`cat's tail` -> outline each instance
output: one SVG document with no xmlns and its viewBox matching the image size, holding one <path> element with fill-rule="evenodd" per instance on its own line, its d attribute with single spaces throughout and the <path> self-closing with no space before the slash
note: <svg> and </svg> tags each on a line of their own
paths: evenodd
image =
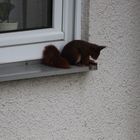
<svg viewBox="0 0 140 140">
<path fill-rule="evenodd" d="M 60 55 L 60 51 L 53 45 L 48 45 L 50 46 L 46 46 L 44 52 L 43 53 L 42 64 L 43 64 L 53 67 L 62 68 L 66 68 L 64 69 L 69 68 L 70 68 L 70 65 L 68 61 Z"/>
<path fill-rule="evenodd" d="M 54 67 L 61 68 L 66 68 L 64 69 L 69 68 L 70 68 L 70 65 L 66 59 L 61 56 L 59 56 L 59 57 L 55 59 L 54 63 Z"/>
</svg>

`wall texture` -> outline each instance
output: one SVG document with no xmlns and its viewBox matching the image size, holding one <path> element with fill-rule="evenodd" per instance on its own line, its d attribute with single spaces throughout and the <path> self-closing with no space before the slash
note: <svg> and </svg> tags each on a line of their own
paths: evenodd
<svg viewBox="0 0 140 140">
<path fill-rule="evenodd" d="M 90 11 L 89 40 L 101 44 L 107 44 L 108 49 L 104 50 L 99 60 L 99 69 L 95 75 L 94 71 L 90 76 L 91 81 L 92 85 L 88 86 L 88 90 L 91 89 L 88 93 L 90 93 L 90 97 L 93 98 L 94 104 L 95 105 L 92 109 L 93 113 L 91 116 L 92 119 L 88 122 L 90 127 L 93 131 L 92 138 L 94 140 L 140 140 L 140 1 L 138 0 L 90 0 Z M 94 91 L 94 95 L 92 97 L 91 91 Z M 94 87 L 91 86 L 94 85 Z"/>
<path fill-rule="evenodd" d="M 98 71 L 94 71 L 86 74 L 80 74 L 46 78 L 41 78 L 30 80 L 26 80 L 10 82 L 0 83 L 0 140 L 139 140 L 140 138 L 140 71 L 139 73 L 140 65 L 139 63 L 140 59 L 140 27 L 139 29 L 140 21 L 140 0 L 90 0 L 90 8 L 88 5 L 89 0 L 85 0 L 83 3 L 82 35 L 83 39 L 87 39 L 88 34 L 90 42 L 95 42 L 99 44 L 104 44 L 109 47 L 103 51 L 98 61 L 99 63 L 99 67 Z M 87 23 L 88 17 L 84 16 L 89 14 L 89 25 Z M 89 9 L 89 13 L 85 10 Z M 87 31 L 89 26 L 89 33 Z"/>
</svg>

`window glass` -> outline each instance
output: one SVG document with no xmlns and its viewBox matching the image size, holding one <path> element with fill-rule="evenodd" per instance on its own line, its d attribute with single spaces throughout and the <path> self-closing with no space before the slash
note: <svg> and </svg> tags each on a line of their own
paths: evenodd
<svg viewBox="0 0 140 140">
<path fill-rule="evenodd" d="M 0 33 L 9 32 L 21 31 L 30 30 L 40 29 L 47 28 L 52 28 L 52 18 L 53 0 L 0 0 Z"/>
</svg>

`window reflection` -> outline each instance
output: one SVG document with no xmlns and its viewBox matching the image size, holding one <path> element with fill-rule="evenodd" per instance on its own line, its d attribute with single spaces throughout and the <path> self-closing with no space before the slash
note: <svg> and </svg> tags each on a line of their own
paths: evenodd
<svg viewBox="0 0 140 140">
<path fill-rule="evenodd" d="M 52 26 L 52 0 L 0 0 L 0 33 L 6 32 L 17 31 L 31 30 L 38 29 L 47 28 L 51 28 Z"/>
</svg>

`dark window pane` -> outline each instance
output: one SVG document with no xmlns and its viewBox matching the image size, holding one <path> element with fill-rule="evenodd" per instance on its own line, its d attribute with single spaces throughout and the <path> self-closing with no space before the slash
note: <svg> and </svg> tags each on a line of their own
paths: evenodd
<svg viewBox="0 0 140 140">
<path fill-rule="evenodd" d="M 52 0 L 0 0 L 0 33 L 4 32 L 19 31 L 30 30 L 46 28 L 51 28 L 52 26 L 52 11 L 53 7 L 52 6 Z"/>
</svg>

